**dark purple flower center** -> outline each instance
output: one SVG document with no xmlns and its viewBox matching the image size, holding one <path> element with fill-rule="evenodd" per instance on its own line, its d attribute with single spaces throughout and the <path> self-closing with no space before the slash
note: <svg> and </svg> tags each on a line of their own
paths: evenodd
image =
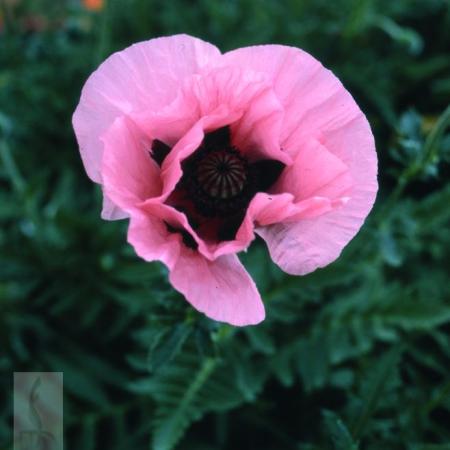
<svg viewBox="0 0 450 450">
<path fill-rule="evenodd" d="M 237 196 L 241 193 L 246 183 L 248 170 L 247 161 L 234 150 L 226 149 L 207 153 L 199 162 L 196 172 L 195 177 L 199 185 L 205 194 L 213 198 L 224 200 Z"/>
<path fill-rule="evenodd" d="M 250 198 L 255 194 L 251 194 L 252 188 L 250 168 L 248 161 L 236 149 L 229 147 L 215 148 L 203 145 L 182 163 L 183 175 L 177 188 L 185 189 L 194 205 L 198 213 L 206 217 L 222 217 L 233 214 L 247 206 Z"/>
<path fill-rule="evenodd" d="M 265 159 L 250 163 L 242 153 L 231 145 L 230 132 L 229 127 L 224 127 L 206 134 L 199 148 L 190 156 L 182 162 L 183 175 L 169 199 L 169 203 L 179 210 L 185 213 L 191 226 L 204 238 L 213 241 L 233 240 L 244 218 L 247 208 L 251 200 L 257 192 L 265 192 L 275 183 L 285 166 L 281 161 Z M 172 148 L 160 141 L 154 140 L 152 147 L 152 157 L 160 166 Z M 185 238 L 184 243 L 193 249 L 192 239 Z M 167 226 L 170 231 L 181 232 L 171 226 Z"/>
</svg>

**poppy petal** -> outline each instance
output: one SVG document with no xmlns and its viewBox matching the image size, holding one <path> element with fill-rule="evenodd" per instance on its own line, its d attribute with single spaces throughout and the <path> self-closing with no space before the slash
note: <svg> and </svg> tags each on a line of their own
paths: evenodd
<svg viewBox="0 0 450 450">
<path fill-rule="evenodd" d="M 209 261 L 195 251 L 187 249 L 180 254 L 180 258 L 170 272 L 170 281 L 175 288 L 182 293 L 195 308 L 215 320 L 228 323 L 237 326 L 254 325 L 264 320 L 265 314 L 264 306 L 255 284 L 235 254 L 222 256 L 214 261 Z"/>
<path fill-rule="evenodd" d="M 199 39 L 185 35 L 158 38 L 136 44 L 107 58 L 89 78 L 84 86 L 79 104 L 73 116 L 73 124 L 77 137 L 84 166 L 90 178 L 96 182 L 101 182 L 100 169 L 103 147 L 99 138 L 118 116 L 143 110 L 159 110 L 174 100 L 183 80 L 209 66 L 213 66 L 220 56 L 219 50 L 212 45 Z"/>
<path fill-rule="evenodd" d="M 135 209 L 137 204 L 160 195 L 162 190 L 159 167 L 150 155 L 151 141 L 128 117 L 124 116 L 115 120 L 108 130 L 101 139 L 104 144 L 105 151 L 103 155 L 102 172 L 103 188 L 108 197 L 121 209 L 129 213 Z"/>
<path fill-rule="evenodd" d="M 285 113 L 281 137 L 281 146 L 295 158 L 313 138 L 347 167 L 352 180 L 351 197 L 343 206 L 313 219 L 302 219 L 295 223 L 282 223 L 261 227 L 257 231 L 267 242 L 272 258 L 286 272 L 299 275 L 306 274 L 335 260 L 361 227 L 375 200 L 377 189 L 377 161 L 373 136 L 369 124 L 353 99 L 334 75 L 310 55 L 300 49 L 275 45 L 239 48 L 224 55 L 226 63 L 265 74 L 267 80 L 272 82 L 274 91 L 284 108 Z M 313 182 L 310 189 L 301 185 L 300 179 L 297 188 L 313 190 L 320 186 Z"/>
</svg>

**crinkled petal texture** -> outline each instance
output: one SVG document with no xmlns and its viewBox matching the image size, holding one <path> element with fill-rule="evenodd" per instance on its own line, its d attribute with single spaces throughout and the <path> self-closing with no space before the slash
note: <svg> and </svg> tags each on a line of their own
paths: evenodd
<svg viewBox="0 0 450 450">
<path fill-rule="evenodd" d="M 82 159 L 87 173 L 93 181 L 101 183 L 102 179 L 100 170 L 103 151 L 103 146 L 100 138 L 117 117 L 130 113 L 150 110 L 157 112 L 173 101 L 183 80 L 192 75 L 198 73 L 203 69 L 216 66 L 221 54 L 216 47 L 201 40 L 187 36 L 181 35 L 168 38 L 159 38 L 133 45 L 125 50 L 112 55 L 92 74 L 84 86 L 79 104 L 73 116 L 73 124 L 79 144 Z M 126 214 L 112 204 L 106 195 L 102 217 L 106 219 L 124 218 Z"/>
<path fill-rule="evenodd" d="M 265 74 L 285 112 L 280 141 L 281 147 L 296 159 L 297 170 L 287 170 L 284 176 L 285 189 L 292 183 L 300 196 L 320 194 L 332 199 L 341 192 L 347 191 L 349 198 L 344 205 L 322 215 L 293 222 L 282 222 L 258 228 L 257 231 L 266 241 L 273 259 L 282 269 L 291 274 L 300 275 L 306 274 L 335 260 L 345 246 L 359 230 L 373 205 L 378 187 L 377 180 L 377 160 L 374 141 L 368 122 L 351 96 L 334 75 L 310 55 L 298 49 L 284 46 L 270 45 L 238 49 L 224 55 L 223 65 L 231 65 Z"/>
<path fill-rule="evenodd" d="M 155 219 L 151 216 L 144 214 L 136 214 L 131 217 L 128 238 L 129 242 L 133 245 L 138 255 L 149 261 L 158 260 L 163 261 L 170 270 L 170 281 L 175 288 L 182 293 L 195 308 L 215 320 L 229 323 L 238 326 L 257 324 L 263 320 L 265 316 L 264 307 L 257 289 L 253 281 L 235 255 L 223 255 L 212 261 L 205 258 L 199 253 L 188 248 L 184 245 L 179 234 L 169 233 L 160 220 Z M 160 212 L 166 219 L 170 221 L 170 211 Z"/>
<path fill-rule="evenodd" d="M 130 217 L 128 240 L 139 256 L 148 261 L 161 260 L 170 270 L 170 282 L 197 309 L 213 319 L 237 325 L 255 324 L 264 319 L 264 307 L 255 285 L 235 254 L 247 248 L 257 233 L 264 238 L 274 261 L 285 271 L 292 274 L 306 274 L 333 261 L 359 229 L 373 204 L 377 189 L 377 161 L 372 133 L 364 115 L 336 77 L 311 56 L 298 49 L 282 46 L 263 46 L 243 48 L 222 55 L 215 46 L 189 36 L 179 35 L 139 43 L 108 58 L 88 80 L 83 90 L 73 121 L 85 169 L 92 180 L 102 185 L 104 194 L 102 217 L 109 219 Z M 258 192 L 250 202 L 234 239 L 220 242 L 209 239 L 193 228 L 186 214 L 173 206 L 171 197 L 183 175 L 182 162 L 198 149 L 206 134 L 225 126 L 230 127 L 233 146 L 251 163 L 263 159 L 279 160 L 286 166 L 275 184 L 266 192 Z M 152 143 L 156 138 L 170 146 L 171 150 L 160 166 L 151 158 Z"/>
</svg>

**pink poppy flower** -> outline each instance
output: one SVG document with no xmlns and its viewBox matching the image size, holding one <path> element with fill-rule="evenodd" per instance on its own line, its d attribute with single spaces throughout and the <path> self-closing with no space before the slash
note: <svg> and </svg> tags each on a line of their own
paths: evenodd
<svg viewBox="0 0 450 450">
<path fill-rule="evenodd" d="M 73 121 L 85 169 L 92 180 L 102 185 L 104 197 L 102 217 L 111 220 L 129 217 L 128 240 L 139 256 L 148 261 L 160 260 L 167 266 L 171 283 L 197 309 L 213 319 L 236 325 L 256 324 L 265 318 L 264 306 L 255 284 L 238 259 L 237 253 L 246 249 L 257 234 L 266 241 L 272 260 L 289 274 L 302 275 L 333 262 L 360 228 L 373 205 L 377 189 L 377 161 L 373 137 L 367 120 L 351 96 L 334 75 L 311 56 L 300 49 L 277 45 L 265 45 L 238 49 L 224 54 L 211 44 L 190 36 L 178 35 L 138 43 L 109 57 L 90 77 L 84 87 Z"/>
</svg>

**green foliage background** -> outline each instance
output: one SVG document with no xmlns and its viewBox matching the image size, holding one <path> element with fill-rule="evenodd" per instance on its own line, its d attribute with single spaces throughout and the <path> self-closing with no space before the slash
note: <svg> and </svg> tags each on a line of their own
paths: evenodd
<svg viewBox="0 0 450 450">
<path fill-rule="evenodd" d="M 12 449 L 12 371 L 64 371 L 66 449 L 226 450 L 230 449 L 299 450 L 450 450 L 450 227 L 450 108 L 450 8 L 446 0 L 287 0 L 109 0 L 101 12 L 89 12 L 77 1 L 0 0 L 2 21 L 0 41 L 0 448 Z M 185 31 L 215 43 L 224 51 L 240 46 L 273 42 L 303 47 L 336 73 L 367 114 L 375 134 L 380 163 L 380 189 L 376 206 L 362 230 L 333 265 L 304 277 L 288 277 L 273 265 L 262 242 L 255 242 L 242 259 L 258 283 L 267 308 L 267 321 L 256 327 L 237 329 L 210 321 L 193 310 L 168 284 L 166 270 L 159 264 L 148 264 L 137 258 L 125 240 L 126 222 L 103 222 L 100 218 L 100 191 L 84 174 L 71 126 L 71 117 L 86 77 L 107 55 L 136 41 Z"/>
</svg>

